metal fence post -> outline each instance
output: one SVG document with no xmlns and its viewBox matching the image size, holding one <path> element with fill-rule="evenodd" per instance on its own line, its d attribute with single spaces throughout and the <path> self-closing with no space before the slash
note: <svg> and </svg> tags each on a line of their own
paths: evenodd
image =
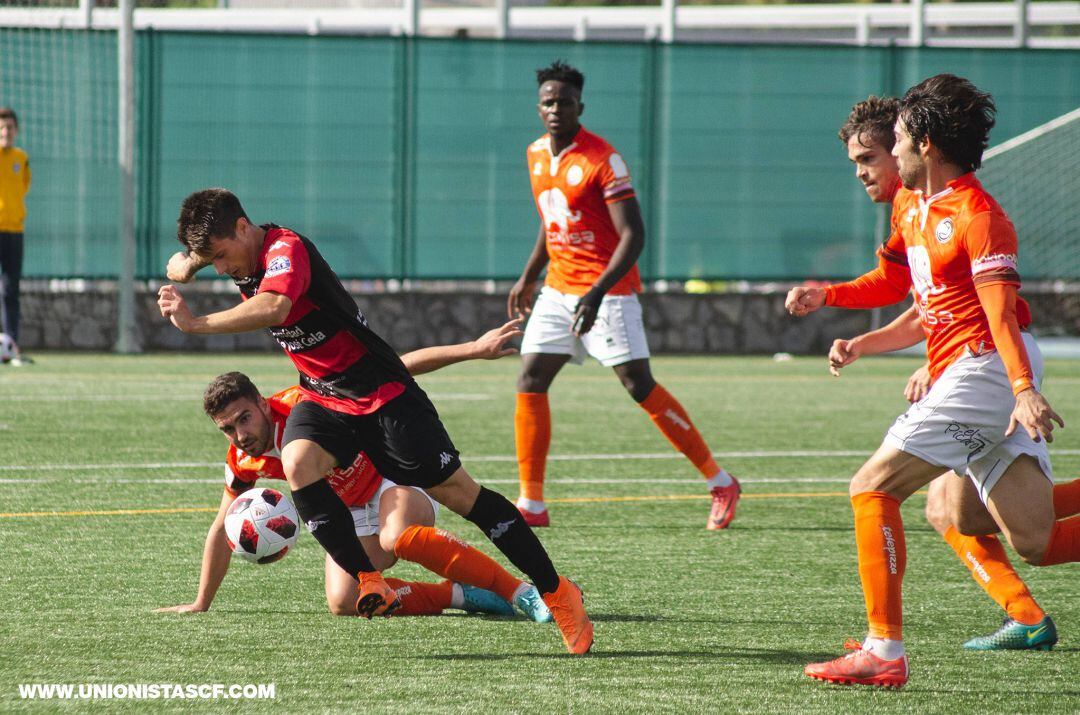
<svg viewBox="0 0 1080 715">
<path fill-rule="evenodd" d="M 136 250 L 135 225 L 134 151 L 135 133 L 134 42 L 133 16 L 135 0 L 119 0 L 120 20 L 118 31 L 118 93 L 119 97 L 118 118 L 118 159 L 121 181 L 121 263 L 118 276 L 117 292 L 118 308 L 117 339 L 115 350 L 120 353 L 134 353 L 139 351 L 135 320 L 135 299 L 134 294 Z"/>
</svg>

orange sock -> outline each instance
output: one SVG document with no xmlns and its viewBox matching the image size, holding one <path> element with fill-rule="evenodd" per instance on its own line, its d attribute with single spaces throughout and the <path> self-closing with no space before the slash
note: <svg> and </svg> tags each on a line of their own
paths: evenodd
<svg viewBox="0 0 1080 715">
<path fill-rule="evenodd" d="M 665 388 L 658 383 L 640 405 L 649 415 L 654 423 L 675 448 L 686 456 L 706 479 L 715 476 L 720 470 L 707 445 L 681 405 Z"/>
<path fill-rule="evenodd" d="M 395 544 L 395 554 L 399 557 L 420 564 L 429 570 L 455 582 L 463 583 L 492 591 L 508 601 L 512 601 L 515 592 L 522 582 L 511 575 L 490 557 L 445 531 L 431 527 L 413 525 L 406 529 Z"/>
<path fill-rule="evenodd" d="M 394 612 L 393 616 L 413 616 L 438 615 L 451 606 L 452 584 L 449 580 L 438 583 L 416 582 L 405 581 L 393 578 L 386 578 L 386 583 L 397 593 L 402 605 Z"/>
<path fill-rule="evenodd" d="M 1069 482 L 1054 485 L 1053 490 L 1053 501 L 1056 519 L 1060 519 L 1080 513 L 1080 478 Z"/>
<path fill-rule="evenodd" d="M 1010 617 L 1019 622 L 1028 625 L 1039 623 L 1046 615 L 1033 598 L 1028 588 L 1012 566 L 997 536 L 965 536 L 951 526 L 942 536 L 972 574 L 974 579 L 998 605 L 1002 607 Z"/>
<path fill-rule="evenodd" d="M 1055 522 L 1043 560 L 1039 565 L 1044 566 L 1080 561 L 1080 515 Z"/>
<path fill-rule="evenodd" d="M 899 501 L 884 492 L 863 492 L 851 498 L 855 516 L 855 534 L 857 543 L 859 571 L 867 609 L 870 637 L 902 641 L 902 599 L 901 588 L 906 562 L 906 546 Z"/>
<path fill-rule="evenodd" d="M 519 473 L 521 496 L 534 501 L 543 501 L 543 485 L 546 461 L 551 439 L 551 417 L 547 393 L 517 393 L 515 416 L 515 442 Z"/>
</svg>

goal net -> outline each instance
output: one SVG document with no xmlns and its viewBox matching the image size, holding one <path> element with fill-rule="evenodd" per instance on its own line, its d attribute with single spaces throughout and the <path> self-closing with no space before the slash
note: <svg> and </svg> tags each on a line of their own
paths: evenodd
<svg viewBox="0 0 1080 715">
<path fill-rule="evenodd" d="M 1054 120 L 1016 137 L 986 152 L 977 177 L 1011 217 L 1018 235 L 1020 251 L 1020 274 L 1027 281 L 1080 280 L 1080 148 L 1080 107 Z"/>
</svg>

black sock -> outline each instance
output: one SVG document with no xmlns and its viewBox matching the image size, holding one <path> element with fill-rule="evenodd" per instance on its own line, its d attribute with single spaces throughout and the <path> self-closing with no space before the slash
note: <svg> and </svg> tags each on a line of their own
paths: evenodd
<svg viewBox="0 0 1080 715">
<path fill-rule="evenodd" d="M 338 565 L 348 573 L 354 576 L 363 571 L 367 572 L 375 570 L 356 535 L 352 515 L 325 478 L 292 492 L 295 506 L 300 517 L 310 532 Z"/>
<path fill-rule="evenodd" d="M 558 589 L 559 578 L 549 557 L 541 543 L 513 504 L 497 492 L 481 487 L 476 502 L 465 519 L 477 525 L 500 551 L 520 570 L 527 575 L 541 593 L 553 592 Z"/>
</svg>

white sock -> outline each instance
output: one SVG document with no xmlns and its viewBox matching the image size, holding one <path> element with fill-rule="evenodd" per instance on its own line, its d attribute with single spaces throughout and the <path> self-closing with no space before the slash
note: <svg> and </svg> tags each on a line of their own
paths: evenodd
<svg viewBox="0 0 1080 715">
<path fill-rule="evenodd" d="M 725 469 L 721 468 L 719 472 L 712 477 L 707 479 L 706 483 L 710 490 L 714 488 L 729 486 L 733 481 L 731 476 Z"/>
<path fill-rule="evenodd" d="M 464 605 L 464 599 L 462 587 L 459 583 L 454 582 L 452 585 L 452 589 L 450 603 L 450 608 L 458 609 L 462 609 Z"/>
<path fill-rule="evenodd" d="M 894 660 L 902 657 L 905 653 L 904 645 L 902 640 L 896 640 L 877 638 L 873 638 L 868 636 L 863 643 L 863 649 L 868 650 L 877 657 L 884 660 Z"/>
<path fill-rule="evenodd" d="M 534 514 L 539 514 L 547 509 L 543 500 L 532 500 L 521 497 L 516 501 L 516 506 Z"/>
</svg>

